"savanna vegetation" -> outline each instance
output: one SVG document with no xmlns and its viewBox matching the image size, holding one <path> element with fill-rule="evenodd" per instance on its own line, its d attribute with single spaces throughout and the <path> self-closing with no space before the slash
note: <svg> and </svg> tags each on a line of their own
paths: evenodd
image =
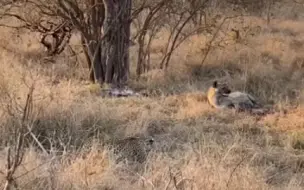
<svg viewBox="0 0 304 190">
<path fill-rule="evenodd" d="M 119 0 L 0 0 L 0 68 L 0 189 L 98 189 L 102 190 L 141 189 L 187 190 L 192 189 L 280 189 L 304 189 L 304 1 L 299 0 Z M 263 104 L 272 107 L 276 112 L 263 116 L 257 116 L 232 110 L 216 110 L 207 103 L 206 92 L 214 80 L 226 83 L 233 89 L 250 93 Z M 129 97 L 111 97 L 108 92 L 122 93 L 124 89 L 128 89 Z"/>
</svg>

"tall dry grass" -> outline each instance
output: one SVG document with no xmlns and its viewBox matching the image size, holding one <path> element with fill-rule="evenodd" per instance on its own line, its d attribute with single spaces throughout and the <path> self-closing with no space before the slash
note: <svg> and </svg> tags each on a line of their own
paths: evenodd
<svg viewBox="0 0 304 190">
<path fill-rule="evenodd" d="M 102 98 L 91 92 L 92 87 L 82 80 L 86 75 L 81 56 L 78 60 L 79 64 L 71 75 L 70 65 L 78 63 L 74 58 L 68 58 L 68 51 L 53 63 L 42 62 L 43 53 L 37 41 L 31 34 L 23 34 L 18 38 L 9 29 L 1 29 L 3 46 L 0 55 L 2 71 L 0 75 L 1 128 L 0 137 L 2 150 L 11 138 L 18 119 L 21 115 L 19 108 L 24 102 L 30 85 L 34 84 L 34 110 L 31 116 L 34 133 L 48 153 L 43 152 L 31 138 L 27 139 L 30 145 L 26 151 L 22 166 L 18 168 L 16 178 L 20 189 L 234 189 L 303 189 L 304 159 L 303 149 L 304 145 L 304 106 L 304 81 L 303 48 L 301 44 L 303 36 L 302 22 L 289 20 L 285 21 L 276 20 L 267 28 L 259 18 L 247 18 L 251 26 L 262 25 L 258 33 L 246 37 L 242 36 L 242 42 L 228 41 L 224 48 L 219 48 L 217 44 L 223 41 L 226 36 L 222 33 L 203 66 L 199 66 L 206 39 L 202 34 L 191 38 L 174 53 L 169 73 L 157 70 L 150 71 L 138 82 L 131 80 L 130 85 L 134 88 L 145 88 L 156 95 L 149 97 L 118 99 Z M 276 107 L 280 112 L 261 118 L 231 111 L 216 111 L 209 106 L 206 101 L 205 91 L 214 79 L 227 82 L 234 89 L 250 92 L 262 102 Z M 153 136 L 156 142 L 145 163 L 131 165 L 115 162 L 115 155 L 111 146 L 115 140 L 134 135 Z M 3 149 L 0 158 L 0 171 L 5 171 L 5 153 Z M 156 50 L 162 47 L 163 41 L 156 41 L 153 46 Z M 8 106 L 13 108 L 14 116 L 7 113 Z M 157 50 L 152 61 L 157 64 Z M 0 180 L 4 181 L 4 177 L 0 172 Z M 71 43 L 77 45 L 77 38 Z"/>
</svg>

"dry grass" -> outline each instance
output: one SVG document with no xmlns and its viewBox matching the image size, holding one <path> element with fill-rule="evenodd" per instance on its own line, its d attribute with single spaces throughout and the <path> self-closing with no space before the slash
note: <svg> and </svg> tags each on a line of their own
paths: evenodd
<svg viewBox="0 0 304 190">
<path fill-rule="evenodd" d="M 74 68 L 74 75 L 68 70 L 75 60 L 67 57 L 67 52 L 54 63 L 41 63 L 42 51 L 36 40 L 29 34 L 23 34 L 18 38 L 9 30 L 1 28 L 1 36 L 11 36 L 2 39 L 3 45 L 0 55 L 1 72 L 0 77 L 1 129 L 0 136 L 2 149 L 12 135 L 16 120 L 21 114 L 14 108 L 16 118 L 7 114 L 7 105 L 15 107 L 24 102 L 29 85 L 35 83 L 33 122 L 33 131 L 39 138 L 45 148 L 50 150 L 48 155 L 44 154 L 35 143 L 27 150 L 25 160 L 16 175 L 21 189 L 193 189 L 304 189 L 304 140 L 303 136 L 304 122 L 304 64 L 304 47 L 300 43 L 303 38 L 303 22 L 287 20 L 282 21 L 276 20 L 268 27 L 262 27 L 259 32 L 249 37 L 244 37 L 240 43 L 226 44 L 226 48 L 214 47 L 203 66 L 199 67 L 202 51 L 205 47 L 206 37 L 198 35 L 191 38 L 175 52 L 171 65 L 172 71 L 166 74 L 158 70 L 154 70 L 146 74 L 140 82 L 130 81 L 132 87 L 144 87 L 157 96 L 146 98 L 109 99 L 96 96 L 99 89 L 80 80 L 85 77 L 83 63 Z M 231 111 L 217 111 L 211 108 L 206 101 L 205 91 L 214 79 L 227 82 L 233 89 L 244 90 L 253 94 L 262 102 L 276 107 L 281 112 L 261 118 Z M 129 166 L 124 163 L 116 163 L 110 143 L 118 139 L 139 134 L 154 137 L 156 144 L 145 163 Z M 153 63 L 157 63 L 158 55 L 165 39 L 155 41 Z M 261 25 L 264 21 L 257 18 L 248 18 L 247 22 L 252 26 Z M 4 151 L 0 156 L 0 171 L 4 171 L 5 165 Z M 4 180 L 3 176 L 0 172 L 0 180 Z M 72 43 L 77 44 L 76 37 Z M 288 110 L 285 115 L 282 110 Z"/>
</svg>

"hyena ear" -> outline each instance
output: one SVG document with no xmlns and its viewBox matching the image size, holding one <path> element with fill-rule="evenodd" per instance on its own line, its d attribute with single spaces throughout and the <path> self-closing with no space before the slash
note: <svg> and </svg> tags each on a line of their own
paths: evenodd
<svg viewBox="0 0 304 190">
<path fill-rule="evenodd" d="M 217 88 L 218 84 L 218 82 L 216 81 L 214 81 L 212 86 L 213 88 Z"/>
</svg>

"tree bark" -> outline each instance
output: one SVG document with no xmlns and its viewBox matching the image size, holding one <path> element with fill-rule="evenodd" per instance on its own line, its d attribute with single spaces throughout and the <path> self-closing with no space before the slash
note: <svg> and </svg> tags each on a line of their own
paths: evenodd
<svg viewBox="0 0 304 190">
<path fill-rule="evenodd" d="M 108 31 L 108 35 L 106 36 L 101 46 L 106 50 L 101 52 L 103 58 L 104 57 L 106 62 L 105 79 L 105 83 L 110 83 L 114 85 L 119 86 L 126 84 L 129 77 L 129 47 L 130 35 L 131 13 L 131 8 L 132 4 L 131 0 L 118 0 L 115 2 L 111 0 L 104 0 L 105 4 L 106 16 L 104 26 L 104 31 Z"/>
<path fill-rule="evenodd" d="M 132 0 L 119 0 L 115 1 L 111 0 L 103 0 L 102 7 L 93 8 L 90 14 L 87 22 L 89 27 L 86 34 L 84 32 L 82 35 L 85 46 L 84 46 L 90 72 L 90 79 L 97 83 L 103 84 L 104 82 L 118 86 L 124 85 L 127 81 L 129 77 L 129 57 L 131 12 Z M 102 0 L 91 0 L 91 3 L 95 3 Z"/>
<path fill-rule="evenodd" d="M 93 84 L 95 81 L 94 70 L 93 70 L 91 61 L 88 51 L 88 47 L 86 45 L 86 41 L 83 36 L 82 34 L 81 36 L 81 40 L 82 46 L 86 60 L 88 65 L 89 71 L 89 79 Z"/>
</svg>

